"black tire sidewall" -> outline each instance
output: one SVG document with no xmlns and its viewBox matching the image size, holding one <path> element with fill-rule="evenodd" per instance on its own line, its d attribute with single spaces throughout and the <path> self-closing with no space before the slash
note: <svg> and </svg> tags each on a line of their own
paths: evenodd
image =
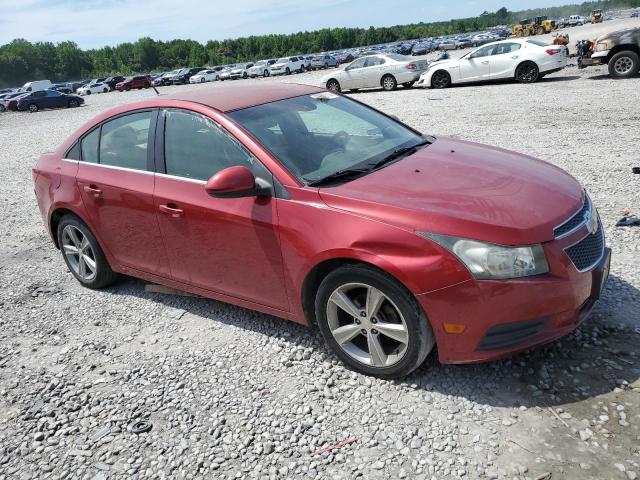
<svg viewBox="0 0 640 480">
<path fill-rule="evenodd" d="M 432 87 L 437 89 L 441 89 L 449 87 L 451 84 L 451 78 L 448 72 L 446 72 L 442 70 L 439 71 L 434 73 L 434 76 L 439 75 L 445 75 L 449 78 L 448 79 L 445 85 L 439 86 L 435 85 L 433 81 L 433 76 L 432 79 Z"/>
<path fill-rule="evenodd" d="M 420 366 L 432 349 L 435 343 L 433 332 L 424 313 L 412 295 L 405 288 L 389 275 L 377 269 L 363 265 L 352 265 L 341 267 L 328 275 L 321 284 L 316 294 L 315 313 L 318 327 L 325 341 L 329 347 L 349 368 L 368 375 L 389 379 L 405 376 Z M 328 326 L 326 314 L 326 306 L 330 296 L 336 288 L 347 283 L 364 283 L 379 289 L 388 296 L 401 312 L 405 319 L 409 333 L 409 344 L 403 358 L 396 364 L 390 367 L 380 368 L 372 367 L 359 363 L 342 350 L 335 340 Z"/>
<path fill-rule="evenodd" d="M 384 90 L 387 91 L 392 91 L 396 89 L 398 84 L 397 85 L 397 81 L 393 75 L 386 75 L 381 79 L 381 83 Z M 393 88 L 386 88 L 384 84 L 386 78 L 390 78 L 393 79 L 394 83 L 394 84 Z"/>
<path fill-rule="evenodd" d="M 535 83 L 539 78 L 540 73 L 539 68 L 535 63 L 531 62 L 525 62 L 521 64 L 516 68 L 516 73 L 515 77 L 517 82 L 525 84 L 531 83 Z M 521 80 L 519 77 L 518 71 L 522 68 L 524 68 L 529 66 L 531 65 L 535 66 L 535 67 L 537 71 L 536 78 L 532 80 Z"/>
<path fill-rule="evenodd" d="M 622 79 L 631 78 L 638 74 L 640 67 L 640 57 L 634 52 L 629 50 L 625 50 L 617 53 L 609 60 L 608 67 L 609 72 L 611 77 L 617 79 Z M 615 73 L 614 66 L 617 60 L 625 56 L 631 59 L 635 66 L 628 74 L 622 75 L 618 75 Z"/>
<path fill-rule="evenodd" d="M 88 227 L 79 218 L 74 215 L 66 215 L 59 221 L 56 234 L 61 253 L 65 263 L 72 275 L 84 286 L 88 288 L 95 289 L 102 288 L 114 282 L 117 277 L 117 275 L 111 268 L 97 240 Z M 79 229 L 85 236 L 89 242 L 93 250 L 98 272 L 94 279 L 90 283 L 80 277 L 75 273 L 62 249 L 62 231 L 67 225 L 71 225 Z"/>
</svg>

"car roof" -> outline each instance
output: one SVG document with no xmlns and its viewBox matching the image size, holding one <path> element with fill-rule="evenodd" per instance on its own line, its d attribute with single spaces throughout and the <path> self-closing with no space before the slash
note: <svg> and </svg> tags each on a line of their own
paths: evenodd
<svg viewBox="0 0 640 480">
<path fill-rule="evenodd" d="M 239 85 L 218 85 L 214 87 L 182 92 L 166 97 L 170 99 L 197 103 L 208 106 L 222 112 L 228 112 L 293 97 L 320 92 L 325 90 L 314 86 L 298 84 L 274 83 L 270 85 L 260 85 L 260 87 Z"/>
</svg>

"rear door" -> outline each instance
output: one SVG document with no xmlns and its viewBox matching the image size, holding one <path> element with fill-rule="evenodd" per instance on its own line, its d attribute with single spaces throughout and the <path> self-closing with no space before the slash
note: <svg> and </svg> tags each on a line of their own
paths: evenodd
<svg viewBox="0 0 640 480">
<path fill-rule="evenodd" d="M 521 44 L 514 42 L 496 44 L 490 56 L 490 61 L 491 79 L 501 79 L 514 77 L 515 72 L 515 68 L 518 63 L 520 63 Z"/>
<path fill-rule="evenodd" d="M 157 110 L 150 109 L 131 112 L 104 122 L 81 139 L 81 159 L 76 179 L 89 218 L 99 237 L 119 265 L 163 276 L 170 277 L 169 265 L 157 221 L 153 197 L 154 180 L 153 163 L 153 136 L 157 117 Z"/>
<path fill-rule="evenodd" d="M 385 62 L 384 58 L 376 56 L 367 56 L 364 67 L 361 70 L 362 86 L 366 88 L 379 87 L 383 72 Z"/>
</svg>

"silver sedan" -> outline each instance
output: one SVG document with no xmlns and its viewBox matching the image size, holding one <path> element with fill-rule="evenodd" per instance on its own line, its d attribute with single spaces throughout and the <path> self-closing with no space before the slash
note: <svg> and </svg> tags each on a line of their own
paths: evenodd
<svg viewBox="0 0 640 480">
<path fill-rule="evenodd" d="M 342 70 L 334 71 L 322 78 L 321 83 L 328 89 L 333 91 L 356 90 L 363 88 L 382 88 L 389 91 L 396 89 L 399 84 L 407 88 L 411 87 L 414 83 L 426 69 L 428 63 L 424 60 L 417 61 L 401 55 L 391 53 L 371 55 L 359 58 L 350 63 Z"/>
</svg>

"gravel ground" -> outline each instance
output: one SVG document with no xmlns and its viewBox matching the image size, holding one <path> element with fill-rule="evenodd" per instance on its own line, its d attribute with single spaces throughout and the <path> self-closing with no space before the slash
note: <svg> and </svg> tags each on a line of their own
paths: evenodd
<svg viewBox="0 0 640 480">
<path fill-rule="evenodd" d="M 560 341 L 504 361 L 468 366 L 442 366 L 433 358 L 408 378 L 395 382 L 373 379 L 346 370 L 325 348 L 318 334 L 289 322 L 211 300 L 146 293 L 143 282 L 126 278 L 107 290 L 92 291 L 79 287 L 46 235 L 32 191 L 30 170 L 41 153 L 52 149 L 81 124 L 106 108 L 153 95 L 152 91 L 92 95 L 85 107 L 69 110 L 0 114 L 0 206 L 3 213 L 0 265 L 0 480 L 36 478 L 242 478 L 403 479 L 497 478 L 520 479 L 635 479 L 640 473 L 640 228 L 615 228 L 624 207 L 640 214 L 640 178 L 631 174 L 631 166 L 639 166 L 640 78 L 612 82 L 601 67 L 579 71 L 573 66 L 534 85 L 500 84 L 459 87 L 444 91 L 410 90 L 361 92 L 352 96 L 395 115 L 422 131 L 496 145 L 539 156 L 569 171 L 587 188 L 599 209 L 614 256 L 610 280 L 591 318 L 574 333 Z M 316 84 L 323 73 L 313 72 L 293 77 L 250 80 L 245 82 L 295 81 Z M 141 418 L 152 422 L 152 431 L 137 435 L 129 427 Z M 318 456 L 311 453 L 349 438 L 357 441 Z M 217 88 L 216 84 L 165 89 Z"/>
</svg>

